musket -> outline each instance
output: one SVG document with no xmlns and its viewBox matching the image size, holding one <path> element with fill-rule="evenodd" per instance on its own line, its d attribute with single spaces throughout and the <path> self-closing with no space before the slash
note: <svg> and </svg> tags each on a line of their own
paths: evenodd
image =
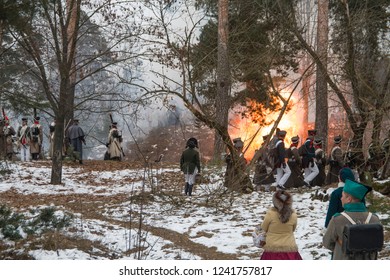
<svg viewBox="0 0 390 280">
<path fill-rule="evenodd" d="M 348 152 L 349 154 L 349 149 L 351 140 L 351 136 L 348 141 L 348 143 L 344 156 L 344 165 L 346 163 Z"/>
</svg>

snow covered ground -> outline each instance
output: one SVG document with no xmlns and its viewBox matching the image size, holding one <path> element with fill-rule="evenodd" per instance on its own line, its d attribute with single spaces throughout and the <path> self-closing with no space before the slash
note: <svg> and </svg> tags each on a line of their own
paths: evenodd
<svg viewBox="0 0 390 280">
<path fill-rule="evenodd" d="M 65 165 L 63 169 L 63 185 L 50 185 L 50 162 L 9 163 L 2 167 L 10 171 L 0 177 L 0 205 L 6 205 L 15 211 L 26 214 L 33 208 L 55 207 L 59 216 L 69 212 L 74 215 L 69 227 L 60 230 L 61 239 L 51 248 L 47 245 L 48 241 L 43 240 L 37 246 L 37 241 L 44 238 L 28 239 L 22 247 L 16 245 L 21 243 L 8 240 L 0 233 L 0 243 L 4 243 L 3 252 L 22 251 L 31 258 L 39 260 L 105 260 L 109 259 L 126 260 L 132 259 L 155 260 L 201 260 L 208 259 L 255 260 L 259 258 L 262 250 L 253 246 L 251 234 L 256 225 L 260 224 L 266 211 L 271 205 L 272 192 L 254 192 L 250 194 L 229 194 L 221 187 L 223 170 L 205 168 L 203 174 L 206 178 L 203 183 L 196 187 L 193 198 L 184 197 L 182 193 L 183 180 L 178 168 L 174 166 L 155 169 L 115 165 L 104 168 L 95 168 L 100 162 L 86 161 L 85 166 Z M 299 250 L 304 260 L 329 260 L 330 252 L 321 246 L 327 202 L 312 198 L 317 191 L 330 193 L 333 189 L 324 190 L 315 188 L 308 190 L 292 190 L 294 201 L 293 206 L 298 214 L 298 225 L 295 235 Z M 390 244 L 388 239 L 379 259 L 390 259 Z M 378 213 L 380 219 L 389 220 L 389 212 Z M 377 191 L 371 195 L 389 201 L 389 197 L 384 197 Z M 64 242 L 65 238 L 74 242 Z"/>
</svg>

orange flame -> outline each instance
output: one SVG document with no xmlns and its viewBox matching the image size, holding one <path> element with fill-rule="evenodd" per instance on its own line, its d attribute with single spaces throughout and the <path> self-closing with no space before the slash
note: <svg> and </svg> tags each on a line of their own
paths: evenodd
<svg viewBox="0 0 390 280">
<path fill-rule="evenodd" d="M 244 141 L 245 158 L 248 160 L 252 159 L 256 150 L 259 149 L 263 141 L 263 136 L 269 134 L 272 128 L 274 123 L 278 117 L 280 112 L 275 112 L 269 111 L 266 115 L 266 120 L 267 125 L 260 127 L 259 123 L 255 123 L 249 118 L 242 118 L 240 113 L 231 113 L 229 123 L 229 133 L 232 139 L 239 137 Z M 302 127 L 304 113 L 302 108 L 296 98 L 293 95 L 289 104 L 292 108 L 284 114 L 278 126 L 282 130 L 286 130 L 287 134 L 285 140 L 286 148 L 290 145 L 291 141 L 290 138 L 297 135 L 300 136 L 300 141 L 303 141 L 302 137 L 306 127 Z M 289 92 L 284 92 L 282 96 L 288 96 Z M 239 107 L 234 110 L 235 112 L 240 111 Z M 250 140 L 254 137 L 252 142 Z M 257 135 L 255 133 L 259 131 Z"/>
</svg>

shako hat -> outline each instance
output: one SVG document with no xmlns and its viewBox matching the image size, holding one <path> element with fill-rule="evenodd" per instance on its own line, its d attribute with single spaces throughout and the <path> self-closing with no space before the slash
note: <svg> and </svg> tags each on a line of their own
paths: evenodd
<svg viewBox="0 0 390 280">
<path fill-rule="evenodd" d="M 320 138 L 315 138 L 313 142 L 314 145 L 322 145 L 322 139 Z"/>
<path fill-rule="evenodd" d="M 22 121 L 27 121 L 28 120 L 27 117 L 22 117 Z"/>
<path fill-rule="evenodd" d="M 38 116 L 34 117 L 35 122 L 36 121 L 39 121 L 41 119 L 39 118 L 41 117 Z"/>
<path fill-rule="evenodd" d="M 368 192 L 372 191 L 372 188 L 369 186 L 362 184 L 362 183 L 347 179 L 346 178 L 345 184 L 343 190 L 345 192 L 360 200 L 361 200 L 365 197 Z"/>
<path fill-rule="evenodd" d="M 280 130 L 278 133 L 278 137 L 285 137 L 287 133 L 285 130 Z"/>
<path fill-rule="evenodd" d="M 341 135 L 338 135 L 334 137 L 334 142 L 335 144 L 339 144 L 342 140 L 342 139 Z"/>
<path fill-rule="evenodd" d="M 292 136 L 291 141 L 292 143 L 297 144 L 299 141 L 299 136 L 298 135 L 293 137 Z"/>
<path fill-rule="evenodd" d="M 311 136 L 315 136 L 317 132 L 318 131 L 314 129 L 310 129 L 309 131 L 308 129 L 308 135 Z"/>
</svg>

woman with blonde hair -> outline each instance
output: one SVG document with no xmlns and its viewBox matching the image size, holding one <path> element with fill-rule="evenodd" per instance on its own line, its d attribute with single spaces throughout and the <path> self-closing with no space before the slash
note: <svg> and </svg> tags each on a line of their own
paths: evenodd
<svg viewBox="0 0 390 280">
<path fill-rule="evenodd" d="M 261 260 L 302 260 L 302 258 L 298 251 L 298 248 L 295 239 L 294 234 L 297 224 L 297 214 L 292 208 L 292 197 L 289 192 L 282 190 L 277 190 L 273 196 L 273 205 L 267 212 L 261 225 L 261 228 L 264 232 L 266 237 L 265 240 L 265 244 L 263 247 L 264 251 L 261 257 Z"/>
</svg>

